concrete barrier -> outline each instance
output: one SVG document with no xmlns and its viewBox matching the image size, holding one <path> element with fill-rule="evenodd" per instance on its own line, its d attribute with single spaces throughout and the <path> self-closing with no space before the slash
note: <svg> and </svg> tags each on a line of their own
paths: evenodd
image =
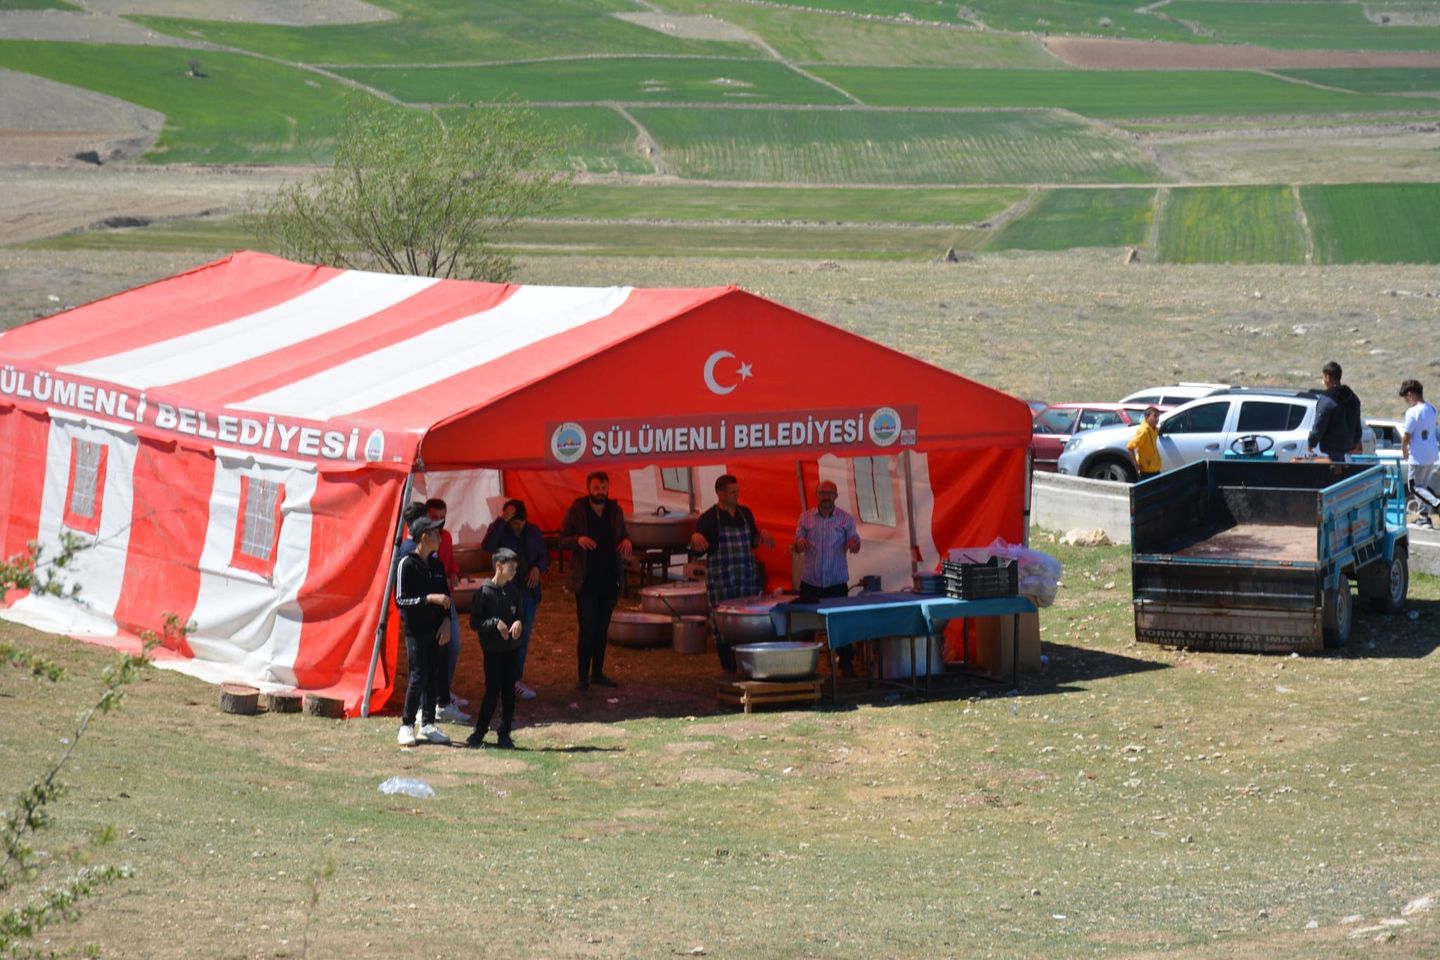
<svg viewBox="0 0 1440 960">
<path fill-rule="evenodd" d="M 1129 484 L 1080 478 L 1052 473 L 1035 473 L 1033 477 L 1031 515 L 1032 522 L 1043 528 L 1063 532 L 1077 528 L 1086 530 L 1103 529 L 1112 542 L 1122 544 L 1129 543 Z M 1409 531 L 1411 569 L 1416 572 L 1440 576 L 1440 531 L 1413 527 Z"/>
<path fill-rule="evenodd" d="M 1032 522 L 1044 528 L 1063 532 L 1077 528 L 1086 530 L 1103 529 L 1113 543 L 1130 543 L 1129 484 L 1109 481 L 1094 480 L 1053 473 L 1038 472 L 1033 475 L 1031 513 Z"/>
</svg>

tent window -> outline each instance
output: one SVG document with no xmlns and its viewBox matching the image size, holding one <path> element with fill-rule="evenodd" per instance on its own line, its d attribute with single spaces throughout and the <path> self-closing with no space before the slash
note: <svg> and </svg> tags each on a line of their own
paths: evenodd
<svg viewBox="0 0 1440 960">
<path fill-rule="evenodd" d="M 690 478 L 690 470 L 686 468 L 661 468 L 661 474 L 662 486 L 664 490 L 685 493 L 689 493 L 691 489 Z"/>
<path fill-rule="evenodd" d="M 71 439 L 71 464 L 64 524 L 74 530 L 93 535 L 98 533 L 104 492 L 104 481 L 108 457 L 108 448 L 103 442 Z"/>
<path fill-rule="evenodd" d="M 282 518 L 280 509 L 284 499 L 284 485 L 277 482 L 242 476 L 239 515 L 232 565 L 263 575 L 269 575 L 274 569 Z"/>
<path fill-rule="evenodd" d="M 897 524 L 893 491 L 893 458 L 884 456 L 854 458 L 853 463 L 859 520 L 863 523 L 893 526 Z"/>
</svg>

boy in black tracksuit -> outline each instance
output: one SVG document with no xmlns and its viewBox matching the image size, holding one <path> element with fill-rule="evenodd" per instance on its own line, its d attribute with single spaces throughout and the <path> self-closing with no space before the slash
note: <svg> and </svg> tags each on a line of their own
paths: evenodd
<svg viewBox="0 0 1440 960">
<path fill-rule="evenodd" d="M 403 746 L 413 746 L 420 740 L 440 744 L 449 743 L 449 738 L 435 726 L 436 705 L 443 668 L 442 646 L 449 641 L 448 628 L 451 600 L 444 569 L 436 555 L 441 522 L 422 517 L 409 524 L 410 533 L 416 542 L 416 550 L 401 559 L 396 572 L 396 602 L 401 614 L 406 644 L 409 674 L 398 742 Z M 418 713 L 421 726 L 418 731 L 414 728 Z M 440 635 L 442 626 L 446 628 L 443 640 Z"/>
<path fill-rule="evenodd" d="M 518 568 L 518 558 L 514 551 L 503 547 L 493 552 L 494 575 L 482 584 L 472 600 L 470 623 L 478 635 L 484 655 L 485 693 L 477 715 L 475 729 L 466 742 L 469 747 L 482 747 L 498 700 L 502 707 L 497 746 L 509 750 L 515 746 L 511 738 L 518 674 L 520 641 L 523 628 L 522 597 L 514 581 Z"/>
</svg>

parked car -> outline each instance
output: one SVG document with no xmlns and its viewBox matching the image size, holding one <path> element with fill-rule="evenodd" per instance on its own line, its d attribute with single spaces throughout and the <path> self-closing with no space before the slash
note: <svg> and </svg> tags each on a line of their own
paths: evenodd
<svg viewBox="0 0 1440 960">
<path fill-rule="evenodd" d="M 1059 457 L 1065 445 L 1075 433 L 1107 426 L 1138 424 L 1143 417 L 1144 406 L 1137 407 L 1111 403 L 1060 403 L 1050 405 L 1035 414 L 1033 422 L 1033 468 L 1038 471 L 1054 472 Z"/>
<path fill-rule="evenodd" d="M 1258 436 L 1260 452 L 1273 451 L 1275 459 L 1288 460 L 1308 454 L 1308 435 L 1314 419 L 1318 391 L 1271 388 L 1233 388 L 1189 402 L 1161 416 L 1159 424 L 1162 465 L 1166 471 L 1198 460 L 1222 458 L 1232 448 L 1238 451 L 1241 437 Z M 1133 482 L 1137 475 L 1126 444 L 1134 431 L 1121 425 L 1077 434 L 1067 443 L 1057 463 L 1059 473 L 1097 479 Z M 1361 442 L 1366 453 L 1375 452 L 1375 435 L 1366 429 Z"/>
<path fill-rule="evenodd" d="M 1192 382 L 1182 382 L 1174 385 L 1150 387 L 1130 394 L 1118 401 L 1123 405 L 1138 405 L 1142 407 L 1152 405 L 1163 408 L 1176 407 L 1191 400 L 1206 397 L 1222 391 L 1233 389 L 1230 385 L 1214 383 Z"/>
<path fill-rule="evenodd" d="M 1393 457 L 1398 459 L 1402 444 L 1403 422 L 1398 420 L 1365 418 L 1366 425 L 1371 429 L 1375 436 L 1376 454 L 1386 459 L 1389 451 L 1394 451 Z"/>
</svg>

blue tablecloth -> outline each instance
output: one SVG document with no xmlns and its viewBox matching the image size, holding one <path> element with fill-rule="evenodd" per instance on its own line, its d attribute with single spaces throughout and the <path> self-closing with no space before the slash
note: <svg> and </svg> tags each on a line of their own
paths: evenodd
<svg viewBox="0 0 1440 960">
<path fill-rule="evenodd" d="M 850 597 L 827 599 L 814 604 L 785 603 L 774 606 L 770 614 L 777 635 L 784 637 L 789 632 L 822 629 L 826 631 L 831 649 L 874 638 L 897 636 L 925 636 L 937 633 L 945 621 L 958 618 L 1005 616 L 1036 611 L 1034 603 L 1026 597 L 1014 597 L 968 600 L 903 593 L 869 593 Z"/>
</svg>

